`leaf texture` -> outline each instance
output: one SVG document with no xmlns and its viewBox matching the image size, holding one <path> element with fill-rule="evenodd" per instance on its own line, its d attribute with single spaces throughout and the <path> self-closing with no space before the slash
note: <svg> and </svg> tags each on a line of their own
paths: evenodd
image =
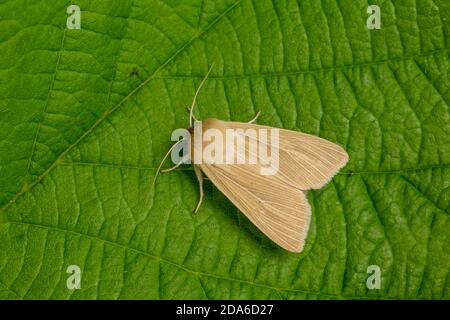
<svg viewBox="0 0 450 320">
<path fill-rule="evenodd" d="M 72 1 L 0 1 L 0 158 L 0 299 L 346 299 L 450 299 L 450 154 L 449 75 L 450 5 L 446 0 L 402 1 L 374 1 L 381 7 L 381 30 L 367 30 L 367 1 L 170 0 L 76 1 L 81 9 L 81 30 L 66 30 L 66 9 Z M 262 235 L 211 183 L 207 183 L 204 205 L 196 216 L 192 214 L 199 193 L 192 170 L 180 170 L 159 176 L 155 191 L 150 186 L 158 163 L 171 144 L 171 130 L 188 125 L 185 106 L 191 103 L 195 89 L 212 63 L 214 67 L 198 99 L 197 116 L 246 122 L 259 110 L 263 111 L 258 123 L 317 135 L 344 146 L 351 161 L 325 188 L 307 194 L 312 208 L 312 221 L 303 253 L 289 254 Z M 68 265 L 79 265 L 82 271 L 81 290 L 69 290 L 66 285 Z M 381 290 L 367 289 L 367 266 L 378 265 L 381 270 Z"/>
</svg>

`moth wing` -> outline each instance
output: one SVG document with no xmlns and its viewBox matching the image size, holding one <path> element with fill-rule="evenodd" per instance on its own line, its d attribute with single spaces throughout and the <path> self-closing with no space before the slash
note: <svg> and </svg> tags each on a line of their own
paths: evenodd
<svg viewBox="0 0 450 320">
<path fill-rule="evenodd" d="M 289 251 L 296 252 L 302 252 L 310 221 L 311 210 L 304 192 L 300 190 L 279 182 L 272 176 L 264 176 L 251 172 L 241 165 L 225 164 L 221 165 L 211 164 L 199 164 L 200 168 L 221 192 L 255 225 L 274 242 Z"/>
<path fill-rule="evenodd" d="M 348 155 L 342 147 L 325 139 L 304 133 L 300 132 L 283 129 L 279 129 L 279 142 L 277 146 L 269 138 L 267 144 L 269 154 L 277 147 L 279 159 L 276 178 L 302 190 L 314 189 L 318 189 L 324 186 L 348 161 Z M 269 130 L 274 128 L 260 125 L 236 122 L 223 122 L 224 127 L 232 129 L 265 129 Z M 261 167 L 252 165 L 248 165 L 248 170 L 255 172 Z M 268 134 L 270 138 L 270 130 Z"/>
</svg>

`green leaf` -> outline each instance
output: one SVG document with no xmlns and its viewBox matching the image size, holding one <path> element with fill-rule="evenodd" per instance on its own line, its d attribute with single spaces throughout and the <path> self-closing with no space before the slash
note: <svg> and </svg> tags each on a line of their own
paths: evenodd
<svg viewBox="0 0 450 320">
<path fill-rule="evenodd" d="M 365 298 L 450 299 L 450 81 L 449 77 L 450 5 L 446 0 L 404 1 L 399 2 L 371 1 L 381 7 L 381 30 L 367 30 L 367 1 L 308 1 L 192 0 L 76 1 L 81 10 L 81 30 L 66 29 L 68 1 L 16 1 L 0 2 L 0 215 L 0 299 L 110 299 L 125 298 L 156 299 L 267 299 Z M 325 188 L 308 193 L 313 210 L 312 221 L 304 252 L 294 255 L 278 247 L 257 230 L 211 183 L 206 183 L 206 199 L 198 214 L 191 213 L 198 198 L 198 186 L 192 171 L 188 168 L 160 176 L 154 190 L 151 186 L 157 164 L 170 146 L 171 131 L 188 125 L 185 107 L 191 103 L 194 91 L 212 63 L 214 67 L 198 99 L 197 116 L 240 121 L 251 119 L 258 110 L 263 111 L 258 123 L 315 134 L 345 146 L 351 161 Z M 78 265 L 81 270 L 81 289 L 72 291 L 66 287 L 68 265 Z M 382 288 L 371 290 L 366 287 L 369 265 L 380 266 Z"/>
</svg>

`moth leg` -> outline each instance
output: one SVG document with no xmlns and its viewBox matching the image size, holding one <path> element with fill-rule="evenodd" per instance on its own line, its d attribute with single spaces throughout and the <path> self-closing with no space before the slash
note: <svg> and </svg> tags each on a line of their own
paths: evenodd
<svg viewBox="0 0 450 320">
<path fill-rule="evenodd" d="M 200 207 L 200 206 L 202 202 L 204 193 L 203 188 L 203 178 L 202 173 L 199 167 L 195 165 L 194 166 L 194 171 L 196 175 L 197 179 L 199 183 L 199 192 L 200 190 L 199 200 L 196 207 L 194 211 L 194 213 L 196 213 Z"/>
<path fill-rule="evenodd" d="M 184 163 L 181 160 L 179 163 L 172 167 L 167 169 L 163 169 L 159 171 L 162 173 L 166 173 L 176 169 L 182 164 Z"/>
<path fill-rule="evenodd" d="M 168 151 L 161 161 L 156 171 L 154 179 L 153 178 L 152 188 L 154 187 L 156 180 L 160 172 L 162 166 L 164 162 L 171 152 L 177 145 L 183 141 L 185 140 L 183 139 L 181 139 L 175 143 Z"/>
<path fill-rule="evenodd" d="M 259 110 L 255 117 L 247 123 L 251 124 L 254 123 L 255 121 L 256 123 L 256 121 L 260 115 L 261 114 L 261 110 Z"/>
</svg>

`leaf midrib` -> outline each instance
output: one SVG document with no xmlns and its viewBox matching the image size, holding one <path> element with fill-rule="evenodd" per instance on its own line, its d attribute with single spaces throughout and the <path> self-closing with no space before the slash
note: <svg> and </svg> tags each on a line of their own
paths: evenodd
<svg viewBox="0 0 450 320">
<path fill-rule="evenodd" d="M 203 29 L 199 30 L 192 38 L 187 41 L 178 49 L 165 61 L 145 80 L 112 108 L 103 113 L 101 117 L 73 143 L 67 147 L 45 171 L 31 183 L 27 185 L 23 185 L 21 190 L 17 193 L 4 205 L 0 209 L 0 222 L 2 222 L 2 217 L 6 209 L 10 207 L 19 197 L 29 191 L 60 164 L 64 160 L 64 156 L 69 153 L 72 149 L 89 136 L 91 132 L 101 124 L 106 119 L 116 111 L 119 110 L 122 105 L 150 81 L 155 78 L 158 73 L 172 61 L 188 46 L 195 40 L 204 34 L 239 4 L 243 0 L 238 0 L 223 12 L 208 25 Z"/>
</svg>

